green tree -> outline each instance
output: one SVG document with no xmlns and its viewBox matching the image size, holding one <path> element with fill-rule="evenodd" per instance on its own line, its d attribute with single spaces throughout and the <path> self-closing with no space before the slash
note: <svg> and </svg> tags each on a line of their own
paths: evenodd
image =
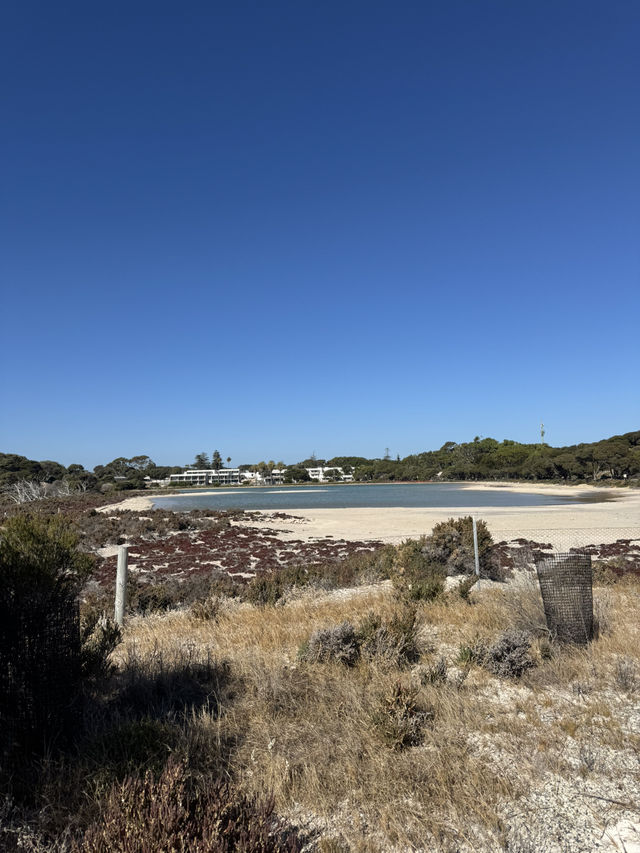
<svg viewBox="0 0 640 853">
<path fill-rule="evenodd" d="M 217 470 L 223 467 L 222 459 L 221 455 L 218 450 L 215 450 L 212 456 L 211 465 L 212 468 Z"/>
<path fill-rule="evenodd" d="M 197 469 L 209 469 L 211 466 L 208 456 L 205 452 L 201 452 L 196 455 L 194 463 L 194 467 Z"/>
<path fill-rule="evenodd" d="M 155 464 L 149 456 L 145 455 L 139 455 L 132 458 L 128 460 L 130 467 L 134 468 L 134 469 L 146 472 L 150 468 L 154 468 Z"/>
<path fill-rule="evenodd" d="M 284 482 L 288 483 L 310 482 L 309 474 L 305 468 L 298 466 L 291 466 L 288 467 L 284 476 Z"/>
</svg>

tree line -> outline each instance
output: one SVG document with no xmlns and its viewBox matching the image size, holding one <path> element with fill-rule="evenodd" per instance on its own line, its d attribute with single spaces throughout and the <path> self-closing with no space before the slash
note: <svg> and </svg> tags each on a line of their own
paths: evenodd
<svg viewBox="0 0 640 853">
<path fill-rule="evenodd" d="M 640 430 L 594 442 L 555 448 L 545 443 L 525 444 L 506 439 L 500 442 L 492 438 L 476 438 L 467 443 L 446 442 L 440 449 L 393 459 L 388 456 L 377 459 L 355 456 L 339 456 L 326 460 L 312 456 L 287 467 L 283 461 L 239 465 L 240 469 L 267 472 L 286 467 L 288 482 L 306 482 L 309 478 L 306 469 L 320 466 L 340 468 L 360 482 L 383 482 L 437 480 L 500 480 L 559 481 L 640 480 Z M 121 489 L 143 488 L 147 479 L 164 479 L 186 467 L 221 468 L 225 465 L 220 451 L 214 451 L 210 460 L 206 453 L 197 454 L 190 466 L 159 466 L 148 456 L 120 457 L 87 471 L 81 464 L 64 465 L 51 460 L 36 461 L 16 454 L 0 453 L 0 490 L 24 481 L 41 484 L 64 484 L 66 488 L 96 491 L 117 487 Z M 226 456 L 226 464 L 230 465 L 231 457 Z"/>
<path fill-rule="evenodd" d="M 594 442 L 554 448 L 544 443 L 524 444 L 506 439 L 500 442 L 492 438 L 475 437 L 473 441 L 464 443 L 447 442 L 438 450 L 411 455 L 401 459 L 354 460 L 354 479 L 363 482 L 379 481 L 462 480 L 595 481 L 607 478 L 619 480 L 640 478 L 640 430 Z M 334 458 L 326 464 L 338 464 Z"/>
<path fill-rule="evenodd" d="M 149 457 L 145 455 L 136 456 L 131 458 L 119 457 L 103 465 L 98 465 L 92 470 L 85 469 L 83 465 L 75 463 L 67 467 L 57 462 L 49 460 L 37 461 L 15 454 L 0 453 L 0 489 L 9 487 L 24 481 L 43 485 L 63 484 L 71 490 L 98 491 L 103 487 L 112 487 L 116 485 L 122 489 L 131 489 L 144 488 L 146 476 L 152 479 L 162 479 L 182 470 L 182 466 L 159 466 Z"/>
</svg>

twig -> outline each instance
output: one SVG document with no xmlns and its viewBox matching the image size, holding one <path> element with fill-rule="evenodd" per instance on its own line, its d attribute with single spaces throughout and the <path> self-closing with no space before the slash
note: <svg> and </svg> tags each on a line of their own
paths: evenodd
<svg viewBox="0 0 640 853">
<path fill-rule="evenodd" d="M 583 792 L 579 792 L 582 796 L 603 801 L 618 805 L 635 812 L 636 807 L 632 804 L 618 800 L 598 795 L 594 795 Z"/>
</svg>

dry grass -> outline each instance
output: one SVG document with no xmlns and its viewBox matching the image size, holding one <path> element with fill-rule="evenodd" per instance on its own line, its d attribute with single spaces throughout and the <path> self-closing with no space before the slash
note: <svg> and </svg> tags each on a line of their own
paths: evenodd
<svg viewBox="0 0 640 853">
<path fill-rule="evenodd" d="M 131 620 L 118 659 L 122 667 L 134 648 L 138 667 L 159 657 L 168 662 L 214 655 L 227 666 L 231 685 L 215 715 L 205 709 L 192 713 L 185 737 L 189 752 L 201 757 L 210 751 L 228 774 L 250 793 L 274 792 L 279 811 L 320 830 L 326 838 L 341 839 L 353 849 L 501 849 L 505 838 L 505 813 L 542 775 L 551 773 L 567 779 L 599 772 L 610 777 L 609 752 L 640 756 L 640 740 L 632 730 L 631 717 L 637 714 L 636 672 L 640 672 L 640 650 L 636 587 L 620 585 L 596 592 L 596 599 L 608 606 L 600 637 L 585 649 L 550 649 L 545 638 L 544 619 L 536 585 L 525 583 L 471 594 L 472 605 L 455 595 L 419 607 L 421 662 L 406 673 L 366 658 L 350 670 L 338 664 L 309 664 L 298 660 L 298 649 L 314 630 L 348 621 L 356 625 L 371 611 L 388 618 L 396 605 L 390 590 L 382 584 L 349 596 L 304 597 L 281 607 L 261 608 L 225 601 L 215 621 L 202 621 L 185 612 Z M 517 682 L 505 682 L 477 668 L 456 665 L 459 647 L 480 638 L 490 639 L 512 626 L 531 633 L 534 653 L 538 665 Z M 411 689 L 421 707 L 430 709 L 420 745 L 397 751 L 383 744 L 372 722 L 382 702 L 398 682 Z M 448 677 L 433 682 L 424 673 L 444 655 Z M 638 768 L 629 782 L 638 785 Z"/>
<path fill-rule="evenodd" d="M 384 656 L 362 655 L 355 666 L 306 662 L 298 652 L 314 631 L 348 622 L 358 628 L 373 613 L 387 624 L 399 608 L 389 583 L 324 594 L 311 591 L 276 607 L 261 607 L 222 598 L 206 620 L 188 610 L 131 618 L 112 659 L 117 671 L 89 709 L 88 730 L 77 757 L 44 767 L 37 822 L 46 838 L 39 850 L 95 821 L 110 791 L 134 770 L 159 772 L 171 755 L 184 759 L 192 772 L 230 780 L 246 795 L 275 794 L 276 813 L 309 833 L 309 851 L 406 851 L 588 850 L 589 842 L 553 847 L 553 836 L 564 837 L 579 808 L 583 838 L 600 837 L 606 826 L 619 820 L 639 820 L 634 803 L 640 801 L 640 626 L 637 619 L 638 585 L 620 583 L 594 590 L 601 628 L 598 638 L 585 648 L 557 647 L 547 638 L 538 586 L 521 577 L 516 583 L 472 590 L 469 602 L 455 593 L 417 607 L 419 662 L 401 669 Z M 479 641 L 490 643 L 510 628 L 529 634 L 536 666 L 517 679 L 498 678 L 459 654 Z M 598 814 L 599 796 L 606 800 L 606 820 Z"/>
</svg>

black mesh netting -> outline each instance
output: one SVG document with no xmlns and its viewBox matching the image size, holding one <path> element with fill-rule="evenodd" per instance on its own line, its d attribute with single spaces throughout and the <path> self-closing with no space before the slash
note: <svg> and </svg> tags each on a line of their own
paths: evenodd
<svg viewBox="0 0 640 853">
<path fill-rule="evenodd" d="M 579 553 L 558 553 L 537 561 L 536 565 L 542 596 L 547 625 L 552 635 L 561 642 L 585 644 L 593 638 L 593 603 L 591 555 Z"/>
<path fill-rule="evenodd" d="M 34 593 L 18 601 L 11 595 L 0 595 L 0 765 L 6 768 L 11 762 L 41 751 L 53 742 L 68 739 L 79 719 L 80 647 L 78 602 L 67 593 L 55 591 L 45 593 Z"/>
</svg>

